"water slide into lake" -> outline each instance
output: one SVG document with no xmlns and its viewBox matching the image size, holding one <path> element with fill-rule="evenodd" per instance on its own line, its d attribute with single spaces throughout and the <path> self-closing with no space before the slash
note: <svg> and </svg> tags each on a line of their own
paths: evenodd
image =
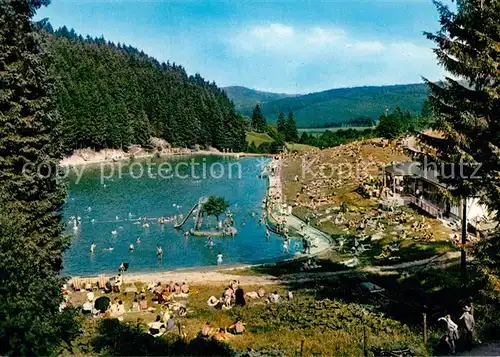
<svg viewBox="0 0 500 357">
<path fill-rule="evenodd" d="M 184 217 L 180 223 L 176 223 L 174 226 L 174 228 L 181 228 L 187 221 L 196 210 L 200 211 L 204 203 L 205 204 L 207 202 L 208 198 L 204 197 L 201 197 L 197 203 L 192 207 L 188 214 Z"/>
</svg>

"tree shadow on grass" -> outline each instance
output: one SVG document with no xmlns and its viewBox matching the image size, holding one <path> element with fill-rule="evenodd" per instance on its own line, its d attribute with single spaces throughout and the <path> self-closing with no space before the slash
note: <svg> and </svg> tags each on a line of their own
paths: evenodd
<svg viewBox="0 0 500 357">
<path fill-rule="evenodd" d="M 481 326 L 481 337 L 492 339 L 500 339 L 499 320 L 500 310 L 494 306 L 500 307 L 500 303 L 486 299 L 480 291 L 486 287 L 486 281 L 470 267 L 468 271 L 468 284 L 464 287 L 461 280 L 460 265 L 440 269 L 433 269 L 384 275 L 367 273 L 361 273 L 335 276 L 327 280 L 295 283 L 290 283 L 289 288 L 293 290 L 309 291 L 316 300 L 329 299 L 358 304 L 372 311 L 381 313 L 385 316 L 398 321 L 416 331 L 423 331 L 423 316 L 425 312 L 429 334 L 429 344 L 434 354 L 447 352 L 447 345 L 443 344 L 444 324 L 438 322 L 438 318 L 450 313 L 455 322 L 459 323 L 459 318 L 463 312 L 463 307 L 472 300 L 474 302 L 477 326 Z M 372 292 L 361 283 L 373 283 L 384 290 L 379 292 Z M 461 349 L 460 342 L 457 342 L 457 351 Z"/>
<path fill-rule="evenodd" d="M 217 341 L 213 339 L 206 339 L 198 337 L 189 341 L 183 339 L 176 335 L 167 335 L 164 337 L 154 337 L 149 334 L 145 333 L 143 327 L 138 323 L 123 323 L 116 319 L 105 319 L 100 321 L 97 331 L 97 335 L 92 339 L 92 345 L 95 352 L 112 356 L 233 356 L 234 352 L 229 345 Z"/>
</svg>

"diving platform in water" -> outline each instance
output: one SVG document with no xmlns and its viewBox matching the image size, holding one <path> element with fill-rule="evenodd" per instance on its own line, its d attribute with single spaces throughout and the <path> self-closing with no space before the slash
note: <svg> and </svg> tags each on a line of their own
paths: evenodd
<svg viewBox="0 0 500 357">
<path fill-rule="evenodd" d="M 234 227 L 229 227 L 218 231 L 204 231 L 200 230 L 190 229 L 189 233 L 194 236 L 201 237 L 234 237 L 237 233 L 237 229 Z"/>
</svg>

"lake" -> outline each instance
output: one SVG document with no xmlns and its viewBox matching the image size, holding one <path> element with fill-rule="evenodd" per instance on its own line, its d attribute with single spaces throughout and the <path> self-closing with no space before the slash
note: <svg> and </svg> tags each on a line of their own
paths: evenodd
<svg viewBox="0 0 500 357">
<path fill-rule="evenodd" d="M 64 254 L 64 275 L 83 275 L 116 272 L 121 262 L 129 262 L 129 272 L 160 271 L 191 267 L 216 265 L 217 255 L 220 251 L 224 258 L 224 265 L 243 263 L 256 263 L 276 260 L 289 257 L 295 252 L 292 245 L 289 255 L 282 254 L 282 239 L 272 234 L 269 240 L 265 235 L 265 226 L 258 222 L 262 212 L 261 206 L 266 192 L 266 180 L 258 177 L 262 167 L 269 159 L 252 157 L 241 158 L 193 155 L 188 156 L 98 165 L 77 168 L 67 178 L 68 195 L 63 211 L 68 233 L 72 235 L 72 245 Z M 184 236 L 184 232 L 194 225 L 193 219 L 188 219 L 183 229 L 175 230 L 172 222 L 161 225 L 153 218 L 170 217 L 180 213 L 186 215 L 202 196 L 223 196 L 230 204 L 229 208 L 234 214 L 238 235 L 231 238 L 214 238 L 215 246 L 209 247 L 205 238 Z M 72 216 L 81 217 L 81 222 L 75 230 L 69 221 Z M 157 244 L 163 248 L 163 258 L 158 260 L 156 253 Z M 149 217 L 149 228 L 143 227 L 143 221 L 138 221 L 139 217 Z M 90 253 L 90 246 L 93 241 L 96 246 L 94 253 Z M 129 250 L 130 244 L 134 244 L 134 251 Z M 105 249 L 112 246 L 112 252 Z M 135 242 L 140 236 L 140 243 Z"/>
</svg>

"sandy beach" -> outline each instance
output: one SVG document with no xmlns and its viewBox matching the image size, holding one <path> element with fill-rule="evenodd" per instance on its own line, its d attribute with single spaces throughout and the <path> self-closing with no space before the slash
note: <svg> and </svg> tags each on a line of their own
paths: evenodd
<svg viewBox="0 0 500 357">
<path fill-rule="evenodd" d="M 241 275 L 236 272 L 231 272 L 236 269 L 243 269 L 251 267 L 251 265 L 238 265 L 230 268 L 212 267 L 197 268 L 160 272 L 134 273 L 129 274 L 125 273 L 124 279 L 129 283 L 139 282 L 146 283 L 168 282 L 169 281 L 179 282 L 184 281 L 193 284 L 210 284 L 226 283 L 232 280 L 237 280 L 244 284 L 253 285 L 264 285 L 276 283 L 278 278 L 268 275 Z"/>
</svg>

